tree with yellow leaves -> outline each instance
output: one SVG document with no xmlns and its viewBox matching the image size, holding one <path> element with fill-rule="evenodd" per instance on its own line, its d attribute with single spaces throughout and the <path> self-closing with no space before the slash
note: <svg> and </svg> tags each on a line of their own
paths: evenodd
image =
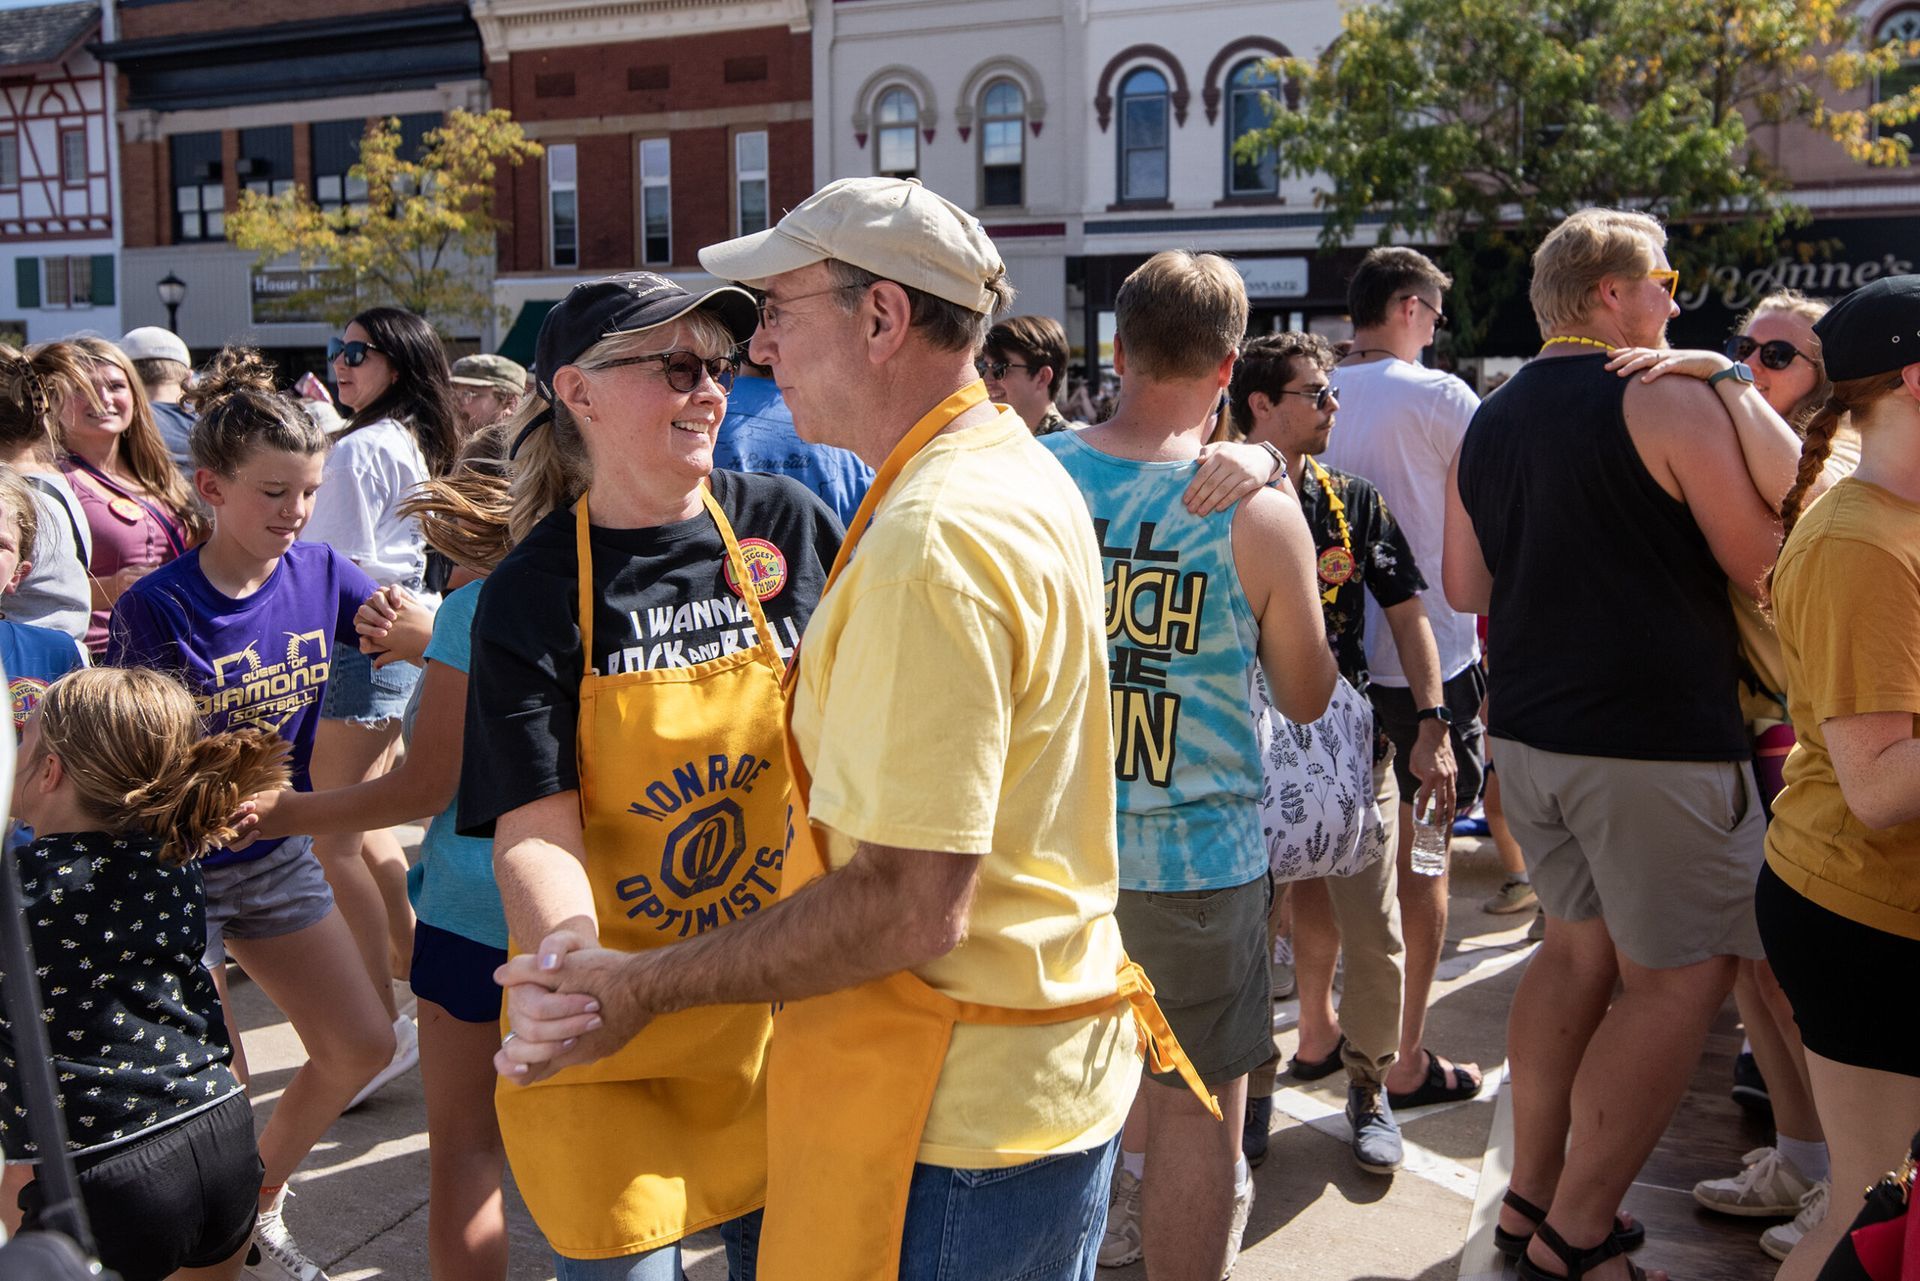
<svg viewBox="0 0 1920 1281">
<path fill-rule="evenodd" d="M 226 221 L 227 239 L 239 248 L 259 252 L 261 267 L 291 254 L 309 274 L 310 286 L 284 299 L 288 307 L 310 308 L 338 325 L 369 305 L 395 304 L 428 318 L 444 329 L 482 325 L 493 311 L 487 273 L 503 223 L 494 212 L 495 181 L 503 165 L 516 166 L 542 153 L 506 111 L 499 109 L 481 113 L 452 110 L 442 126 L 425 133 L 417 160 L 403 157 L 400 121 L 392 118 L 369 125 L 348 179 L 365 183 L 366 199 L 335 210 L 321 210 L 301 188 L 272 197 L 243 191 L 237 210 Z"/>
<path fill-rule="evenodd" d="M 1825 134 L 1865 165 L 1907 163 L 1910 137 L 1894 127 L 1920 116 L 1920 95 L 1898 69 L 1920 54 L 1920 43 L 1870 48 L 1844 0 L 1381 0 L 1346 10 L 1342 33 L 1317 61 L 1282 61 L 1284 110 L 1276 101 L 1267 127 L 1240 140 L 1241 155 L 1249 160 L 1274 151 L 1283 172 L 1319 177 L 1323 246 L 1349 244 L 1362 225 L 1381 240 L 1445 244 L 1457 351 L 1471 352 L 1499 308 L 1522 304 L 1528 254 L 1553 225 L 1577 208 L 1600 204 L 1644 209 L 1670 224 L 1674 263 L 1684 274 L 1704 263 L 1763 255 L 1802 214 L 1752 131 L 1761 125 L 1796 124 Z M 1892 93 L 1864 94 L 1883 75 Z M 1872 105 L 1835 107 L 1870 95 Z"/>
</svg>

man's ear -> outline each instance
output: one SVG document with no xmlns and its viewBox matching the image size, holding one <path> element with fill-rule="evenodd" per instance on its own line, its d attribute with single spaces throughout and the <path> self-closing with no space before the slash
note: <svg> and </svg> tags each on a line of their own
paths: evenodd
<svg viewBox="0 0 1920 1281">
<path fill-rule="evenodd" d="M 869 346 L 870 362 L 879 364 L 892 357 L 905 343 L 911 327 L 911 302 L 903 288 L 894 282 L 882 280 L 867 290 L 861 304 L 860 318 Z"/>
<path fill-rule="evenodd" d="M 1255 423 L 1269 415 L 1274 411 L 1277 405 L 1275 398 L 1263 391 L 1256 390 L 1250 393 L 1248 400 L 1249 411 Z"/>
<path fill-rule="evenodd" d="M 1124 376 L 1126 372 L 1126 362 L 1123 343 L 1117 332 L 1113 339 L 1113 372 L 1117 375 Z"/>
</svg>

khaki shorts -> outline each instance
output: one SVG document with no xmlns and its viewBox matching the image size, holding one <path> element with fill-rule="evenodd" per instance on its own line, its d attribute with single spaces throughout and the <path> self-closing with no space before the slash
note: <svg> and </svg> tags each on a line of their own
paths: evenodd
<svg viewBox="0 0 1920 1281">
<path fill-rule="evenodd" d="M 1676 968 L 1727 955 L 1754 958 L 1763 956 L 1754 913 L 1754 889 L 1764 854 L 1765 818 L 1749 762 L 1656 761 L 1559 754 L 1501 738 L 1497 747 L 1505 817 L 1525 856 L 1533 886 L 1548 916 L 1574 922 L 1602 918 L 1617 949 L 1635 964 L 1652 969 Z"/>
<path fill-rule="evenodd" d="M 1230 1082 L 1262 1065 L 1272 1054 L 1272 1011 L 1268 956 L 1267 915 L 1273 889 L 1265 873 L 1251 883 L 1221 889 L 1177 892 L 1119 891 L 1115 914 L 1126 952 L 1146 972 L 1168 1022 L 1201 1079 L 1210 1087 Z M 1176 1073 L 1151 1075 L 1162 1085 L 1186 1088 Z"/>
</svg>

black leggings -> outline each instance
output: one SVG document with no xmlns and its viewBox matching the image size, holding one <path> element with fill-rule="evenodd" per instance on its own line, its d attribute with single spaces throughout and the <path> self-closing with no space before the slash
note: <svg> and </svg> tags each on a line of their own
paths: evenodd
<svg viewBox="0 0 1920 1281">
<path fill-rule="evenodd" d="M 1920 1018 L 1915 1018 L 1913 984 L 1920 975 L 1920 941 L 1875 929 L 1823 908 L 1789 886 L 1768 866 L 1763 866 L 1756 891 L 1755 912 L 1767 958 L 1791 1005 L 1806 1048 L 1823 1057 L 1843 1064 L 1920 1078 Z"/>
</svg>

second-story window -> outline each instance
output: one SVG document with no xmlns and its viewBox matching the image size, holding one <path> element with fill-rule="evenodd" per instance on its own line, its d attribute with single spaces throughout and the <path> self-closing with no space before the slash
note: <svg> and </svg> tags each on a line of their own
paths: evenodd
<svg viewBox="0 0 1920 1281">
<path fill-rule="evenodd" d="M 224 238 L 224 190 L 222 182 L 221 135 L 216 132 L 171 135 L 170 145 L 175 241 L 217 240 Z"/>
<path fill-rule="evenodd" d="M 1243 159 L 1236 150 L 1237 145 L 1247 134 L 1264 129 L 1270 120 L 1268 100 L 1278 96 L 1280 87 L 1277 73 L 1265 59 L 1254 59 L 1239 63 L 1229 79 L 1226 121 L 1226 161 L 1229 196 L 1277 195 L 1278 189 L 1278 168 L 1276 153 L 1268 149 L 1252 162 Z"/>
<path fill-rule="evenodd" d="M 1026 100 L 1023 91 L 1011 80 L 999 80 L 990 85 L 982 96 L 980 116 L 981 178 L 982 204 L 986 206 L 1018 206 L 1024 203 L 1024 152 Z"/>
<path fill-rule="evenodd" d="M 876 113 L 876 172 L 883 176 L 905 178 L 918 176 L 919 105 L 910 91 L 901 87 L 887 89 L 880 97 Z"/>
<path fill-rule="evenodd" d="M 577 267 L 579 262 L 576 148 L 574 144 L 558 144 L 547 147 L 549 234 L 550 263 L 555 267 Z"/>
<path fill-rule="evenodd" d="M 671 166 L 670 143 L 666 138 L 642 140 L 639 145 L 641 179 L 642 261 L 647 264 L 669 264 L 672 259 L 671 236 Z"/>
<path fill-rule="evenodd" d="M 237 175 L 244 190 L 270 197 L 279 195 L 293 188 L 293 126 L 241 129 L 238 134 L 239 157 Z"/>
<path fill-rule="evenodd" d="M 1920 56 L 1907 56 L 1896 70 L 1876 77 L 1874 98 L 1877 103 L 1902 95 L 1920 86 Z M 1881 24 L 1876 34 L 1878 45 L 1897 40 L 1911 47 L 1913 42 L 1920 42 L 1920 9 L 1909 8 L 1893 15 Z M 1920 141 L 1920 122 L 1911 122 L 1896 129 L 1910 142 Z"/>
<path fill-rule="evenodd" d="M 311 127 L 311 142 L 314 202 L 323 210 L 332 211 L 348 207 L 360 207 L 366 205 L 368 194 L 365 179 L 349 176 L 349 171 L 358 161 L 360 144 L 366 129 L 366 121 L 360 119 L 315 122 Z"/>
<path fill-rule="evenodd" d="M 745 235 L 765 229 L 769 224 L 768 165 L 768 133 L 763 130 L 741 132 L 735 135 L 736 235 Z"/>
<path fill-rule="evenodd" d="M 1144 66 L 1130 73 L 1123 82 L 1119 107 L 1119 193 L 1121 201 L 1155 201 L 1167 199 L 1169 170 L 1168 145 L 1169 95 L 1167 79 L 1156 69 Z"/>
<path fill-rule="evenodd" d="M 19 152 L 19 138 L 16 132 L 8 131 L 0 134 L 0 188 L 18 188 L 20 181 Z"/>
<path fill-rule="evenodd" d="M 88 180 L 88 154 L 86 130 L 82 128 L 62 128 L 59 133 L 60 161 L 60 176 L 64 185 L 83 185 Z"/>
</svg>

